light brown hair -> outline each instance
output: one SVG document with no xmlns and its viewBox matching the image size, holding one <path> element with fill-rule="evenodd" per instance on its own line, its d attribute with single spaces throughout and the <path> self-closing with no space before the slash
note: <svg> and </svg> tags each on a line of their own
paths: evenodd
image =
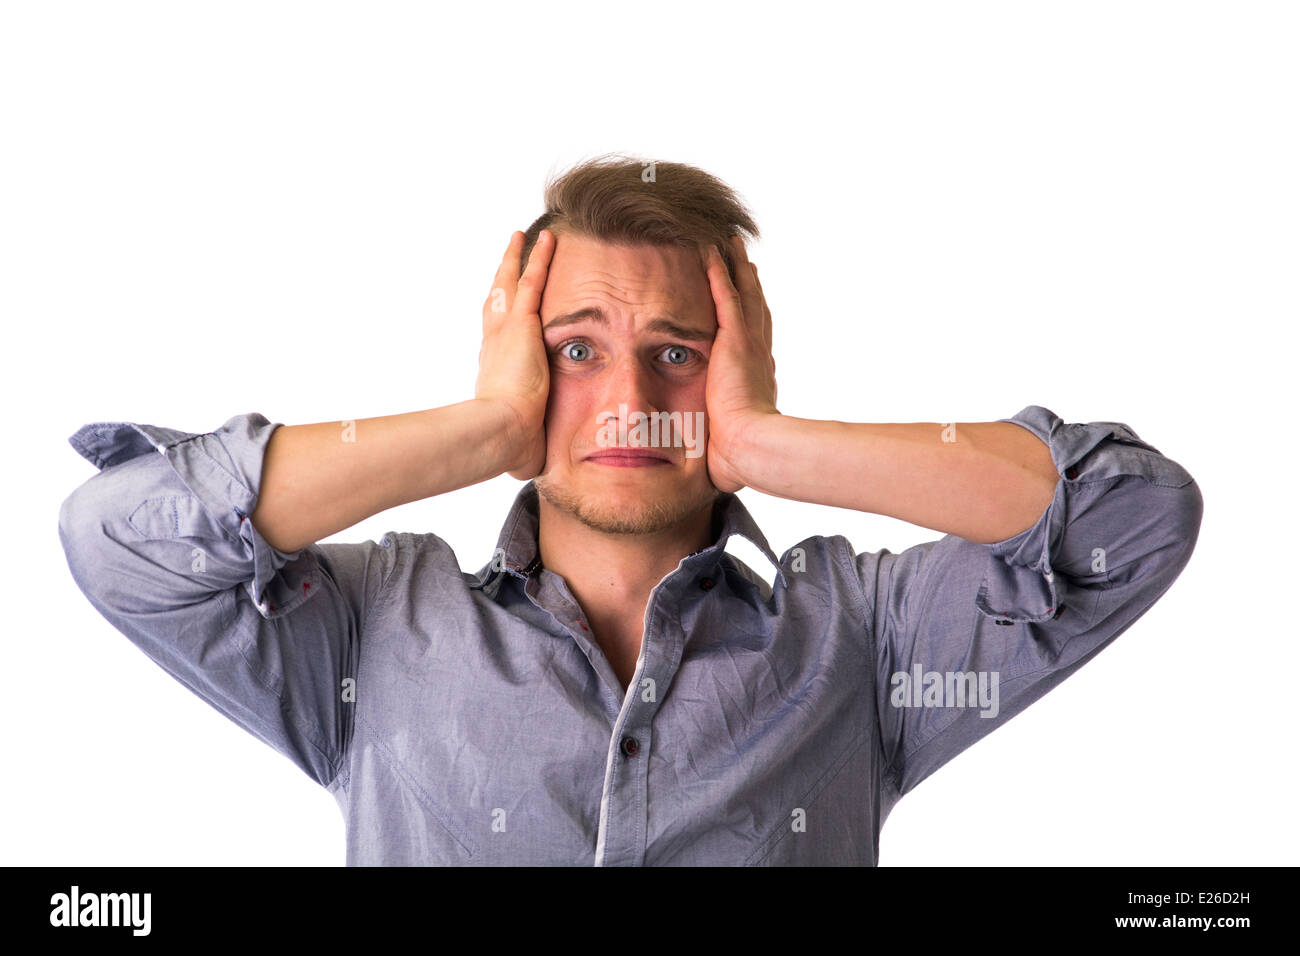
<svg viewBox="0 0 1300 956">
<path fill-rule="evenodd" d="M 526 229 L 521 259 L 521 274 L 541 229 L 546 228 L 557 236 L 571 232 L 614 245 L 675 245 L 694 249 L 702 255 L 710 243 L 720 249 L 732 279 L 736 283 L 735 258 L 728 236 L 759 238 L 759 229 L 747 207 L 732 188 L 707 172 L 688 164 L 648 160 L 617 154 L 607 154 L 583 161 L 559 175 L 549 177 L 544 190 L 545 212 Z"/>
</svg>

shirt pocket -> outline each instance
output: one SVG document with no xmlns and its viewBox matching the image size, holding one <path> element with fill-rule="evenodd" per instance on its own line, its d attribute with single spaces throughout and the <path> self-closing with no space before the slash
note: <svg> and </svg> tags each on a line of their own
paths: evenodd
<svg viewBox="0 0 1300 956">
<path fill-rule="evenodd" d="M 1130 432 L 1117 431 L 1104 440 L 1077 465 L 1080 478 L 1091 481 L 1133 475 L 1144 477 L 1153 484 L 1179 489 L 1193 481 L 1191 474 L 1179 463 L 1162 455 L 1154 446 L 1140 439 Z"/>
<path fill-rule="evenodd" d="M 147 499 L 139 504 L 128 517 L 128 524 L 145 540 L 164 540 L 176 538 L 195 537 L 221 540 L 226 538 L 224 531 L 217 526 L 195 495 L 180 494 Z"/>
</svg>

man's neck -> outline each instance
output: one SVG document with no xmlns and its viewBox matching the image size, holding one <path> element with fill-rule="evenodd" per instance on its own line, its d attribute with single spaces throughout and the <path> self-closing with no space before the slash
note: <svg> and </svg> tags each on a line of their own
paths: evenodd
<svg viewBox="0 0 1300 956">
<path fill-rule="evenodd" d="M 683 558 L 714 543 L 713 503 L 702 508 L 697 514 L 671 528 L 648 534 L 607 534 L 595 530 L 540 497 L 539 506 L 539 552 L 544 568 L 563 577 L 593 625 L 603 622 L 641 620 L 651 591 Z"/>
</svg>

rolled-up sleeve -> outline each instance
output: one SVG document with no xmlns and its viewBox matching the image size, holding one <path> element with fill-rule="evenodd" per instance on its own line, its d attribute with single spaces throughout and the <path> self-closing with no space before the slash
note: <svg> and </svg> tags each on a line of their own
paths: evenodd
<svg viewBox="0 0 1300 956">
<path fill-rule="evenodd" d="M 1167 591 L 1189 561 L 1198 536 L 1203 508 L 1201 492 L 1190 474 L 1120 422 L 1068 424 L 1046 408 L 1031 405 L 1008 419 L 1048 443 L 1059 477 L 1053 499 L 1034 526 L 1000 543 L 973 543 L 952 535 L 895 553 L 884 551 L 854 555 L 873 633 L 879 725 L 888 778 L 900 797 L 962 751 L 1048 693 L 1127 629 Z"/>
<path fill-rule="evenodd" d="M 72 576 L 91 604 L 114 626 L 170 674 L 220 712 L 286 756 L 316 781 L 328 787 L 338 776 L 351 732 L 356 668 L 364 622 L 394 564 L 395 546 L 387 535 L 381 543 L 314 545 L 291 554 L 274 549 L 260 536 L 249 517 L 256 505 L 266 447 L 277 425 L 256 413 L 235 416 L 211 433 L 191 433 L 146 424 L 107 422 L 85 425 L 68 439 L 73 447 L 100 470 L 63 500 L 58 530 Z"/>
</svg>

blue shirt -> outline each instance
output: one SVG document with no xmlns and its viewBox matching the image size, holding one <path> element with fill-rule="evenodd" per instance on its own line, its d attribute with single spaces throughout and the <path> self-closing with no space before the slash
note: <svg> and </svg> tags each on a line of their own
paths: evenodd
<svg viewBox="0 0 1300 956">
<path fill-rule="evenodd" d="M 702 865 L 877 864 L 880 830 L 895 802 L 938 768 L 1058 685 L 1136 621 L 1169 588 L 1190 558 L 1200 527 L 1203 499 L 1191 475 L 1121 423 L 1067 424 L 1043 406 L 1029 406 L 1010 419 L 1047 442 L 1060 477 L 1053 501 L 1033 527 L 1004 541 L 981 545 L 950 535 L 903 550 L 858 551 L 843 535 L 806 537 L 778 558 L 737 496 L 722 495 L 715 510 L 716 543 L 683 559 L 650 593 L 636 673 L 625 693 L 565 580 L 540 564 L 536 490 L 525 483 L 483 568 L 471 575 L 437 534 L 387 533 L 379 542 L 317 544 L 289 554 L 271 548 L 251 524 L 266 446 L 276 425 L 254 412 L 203 435 L 135 423 L 86 424 L 69 441 L 101 471 L 72 492 L 60 508 L 59 533 L 75 583 L 104 617 L 179 682 L 295 763 L 333 795 L 345 816 L 348 865 Z M 734 534 L 751 541 L 771 563 L 772 584 L 722 549 Z"/>
</svg>

